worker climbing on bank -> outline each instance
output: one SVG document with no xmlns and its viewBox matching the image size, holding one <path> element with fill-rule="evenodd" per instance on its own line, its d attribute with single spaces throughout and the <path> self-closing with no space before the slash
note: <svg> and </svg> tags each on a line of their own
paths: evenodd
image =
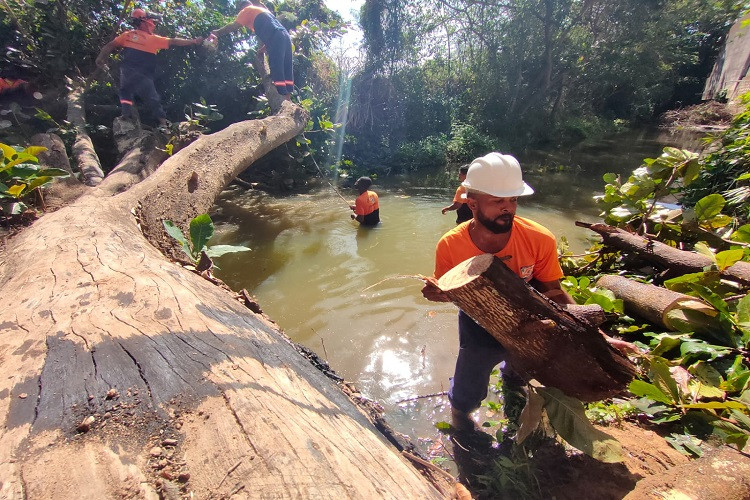
<svg viewBox="0 0 750 500">
<path fill-rule="evenodd" d="M 460 167 L 458 177 L 460 184 L 457 189 L 451 205 L 443 208 L 441 213 L 444 215 L 449 211 L 456 210 L 456 223 L 459 224 L 471 219 L 473 216 L 471 210 L 466 202 L 466 187 L 462 184 L 465 180 L 469 165 L 467 164 Z"/>
<path fill-rule="evenodd" d="M 238 30 L 243 27 L 249 28 L 258 38 L 262 44 L 258 51 L 259 55 L 267 51 L 271 79 L 278 93 L 286 100 L 290 100 L 294 87 L 292 44 L 289 33 L 264 4 L 258 0 L 240 2 L 240 10 L 235 20 L 221 28 L 212 31 L 209 40 L 213 40 L 222 35 Z"/>
<path fill-rule="evenodd" d="M 203 38 L 184 39 L 180 38 L 169 38 L 154 34 L 156 24 L 160 19 L 159 15 L 136 8 L 131 14 L 131 23 L 135 29 L 124 32 L 103 47 L 96 59 L 96 66 L 104 69 L 110 56 L 115 50 L 122 49 L 122 61 L 120 67 L 120 83 L 119 92 L 122 118 L 132 119 L 132 110 L 136 96 L 144 100 L 162 126 L 167 125 L 166 114 L 161 104 L 160 97 L 155 87 L 154 80 L 157 63 L 157 51 L 177 46 L 187 46 L 202 44 Z"/>
<path fill-rule="evenodd" d="M 490 153 L 473 161 L 462 184 L 466 189 L 467 203 L 473 214 L 473 219 L 460 224 L 442 237 L 437 244 L 433 278 L 427 280 L 422 290 L 423 296 L 432 301 L 447 302 L 449 298 L 437 285 L 437 279 L 464 260 L 487 253 L 503 258 L 508 268 L 551 300 L 562 305 L 576 303 L 561 287 L 560 279 L 564 276 L 558 261 L 555 237 L 548 229 L 528 219 L 516 216 L 518 197 L 533 194 L 533 189 L 523 181 L 520 165 L 513 156 L 497 153 Z M 507 360 L 507 351 L 496 339 L 460 309 L 458 315 L 459 351 L 448 395 L 452 408 L 452 424 L 458 430 L 473 430 L 475 425 L 470 415 L 487 395 L 490 375 L 495 366 L 502 363 L 501 370 L 505 417 L 509 420 L 512 435 L 525 402 L 525 381 L 513 371 Z M 604 336 L 613 347 L 624 351 L 632 351 L 636 348 L 631 344 Z"/>
<path fill-rule="evenodd" d="M 354 187 L 359 194 L 355 201 L 354 205 L 350 205 L 350 209 L 355 212 L 350 217 L 357 221 L 363 226 L 375 226 L 380 222 L 379 213 L 379 202 L 378 195 L 373 191 L 369 190 L 372 184 L 371 177 L 360 177 L 355 182 Z"/>
</svg>

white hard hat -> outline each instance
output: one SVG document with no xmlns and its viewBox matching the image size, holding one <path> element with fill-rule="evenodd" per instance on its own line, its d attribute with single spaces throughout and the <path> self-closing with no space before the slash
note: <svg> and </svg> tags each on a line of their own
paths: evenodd
<svg viewBox="0 0 750 500">
<path fill-rule="evenodd" d="M 461 184 L 469 190 L 481 192 L 497 197 L 513 197 L 533 194 L 533 189 L 523 181 L 519 162 L 512 156 L 493 152 L 476 159 L 470 164 L 465 181 Z"/>
</svg>

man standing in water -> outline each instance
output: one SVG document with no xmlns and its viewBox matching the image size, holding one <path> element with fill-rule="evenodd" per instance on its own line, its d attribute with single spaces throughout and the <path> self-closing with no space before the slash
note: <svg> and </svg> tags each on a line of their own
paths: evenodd
<svg viewBox="0 0 750 500">
<path fill-rule="evenodd" d="M 473 216 L 471 210 L 466 202 L 466 187 L 460 184 L 456 191 L 452 205 L 442 208 L 442 214 L 444 215 L 449 211 L 456 210 L 456 225 L 471 219 Z M 463 183 L 465 180 L 469 165 L 467 164 L 460 167 L 458 177 L 460 182 Z"/>
<path fill-rule="evenodd" d="M 564 276 L 558 261 L 555 237 L 548 229 L 530 220 L 515 216 L 518 197 L 533 194 L 533 189 L 523 181 L 520 165 L 513 156 L 496 153 L 490 153 L 472 161 L 463 184 L 467 191 L 467 203 L 473 214 L 473 219 L 463 223 L 445 234 L 437 244 L 433 278 L 427 281 L 421 292 L 430 301 L 448 302 L 448 297 L 436 286 L 436 280 L 459 263 L 469 258 L 486 253 L 507 258 L 504 263 L 515 273 L 553 301 L 563 305 L 576 303 L 560 286 L 560 279 Z M 501 363 L 505 416 L 515 426 L 525 401 L 524 382 L 512 369 L 506 359 L 506 350 L 495 338 L 459 309 L 458 326 L 460 348 L 448 395 L 452 406 L 452 424 L 458 430 L 472 430 L 476 426 L 470 415 L 487 395 L 490 375 L 495 366 Z M 631 344 L 604 336 L 615 348 L 622 349 L 634 348 Z"/>
<path fill-rule="evenodd" d="M 378 195 L 373 191 L 368 190 L 372 186 L 372 181 L 370 177 L 361 177 L 354 183 L 354 188 L 358 191 L 359 195 L 356 199 L 354 205 L 350 205 L 350 209 L 355 212 L 350 217 L 364 226 L 375 226 L 380 222 L 379 213 L 379 202 Z"/>
</svg>

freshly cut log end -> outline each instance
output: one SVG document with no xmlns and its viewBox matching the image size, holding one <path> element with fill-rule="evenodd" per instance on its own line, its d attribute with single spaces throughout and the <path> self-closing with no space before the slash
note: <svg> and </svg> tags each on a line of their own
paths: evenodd
<svg viewBox="0 0 750 500">
<path fill-rule="evenodd" d="M 570 313 L 535 290 L 513 272 L 498 258 L 491 254 L 485 254 L 463 261 L 439 279 L 438 285 L 454 303 L 485 329 L 506 348 L 512 368 L 527 380 L 534 378 L 544 385 L 558 388 L 567 394 L 585 401 L 597 401 L 623 392 L 635 374 L 635 367 L 623 354 L 609 346 L 595 325 Z"/>
</svg>

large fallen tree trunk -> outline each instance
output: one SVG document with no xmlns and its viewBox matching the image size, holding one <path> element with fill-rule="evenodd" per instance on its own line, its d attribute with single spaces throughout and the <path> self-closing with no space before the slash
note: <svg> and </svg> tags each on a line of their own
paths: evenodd
<svg viewBox="0 0 750 500">
<path fill-rule="evenodd" d="M 605 224 L 592 224 L 580 222 L 576 222 L 577 225 L 591 229 L 601 235 L 604 244 L 627 253 L 632 252 L 642 259 L 655 264 L 666 270 L 668 276 L 679 276 L 685 274 L 699 272 L 714 263 L 709 257 L 692 252 L 680 250 L 660 242 L 648 239 Z M 721 271 L 721 276 L 746 286 L 750 286 L 750 263 L 741 261 Z"/>
<path fill-rule="evenodd" d="M 596 401 L 622 392 L 635 375 L 635 368 L 628 359 L 610 346 L 593 324 L 579 320 L 532 288 L 505 266 L 500 259 L 490 254 L 484 254 L 463 262 L 441 277 L 438 284 L 453 302 L 496 338 L 508 351 L 513 369 L 527 379 L 535 379 L 544 385 L 558 388 L 567 394 L 585 401 Z"/>
<path fill-rule="evenodd" d="M 275 498 L 438 498 L 442 496 L 392 447 L 334 382 L 309 364 L 271 321 L 245 307 L 228 292 L 165 258 L 143 235 L 169 250 L 161 225 L 163 216 L 185 227 L 193 216 L 207 211 L 222 188 L 263 153 L 289 140 L 305 128 L 307 113 L 285 102 L 279 114 L 261 120 L 242 122 L 202 138 L 166 161 L 154 174 L 119 194 L 111 195 L 138 180 L 131 171 L 123 182 L 104 182 L 69 206 L 47 215 L 7 242 L 0 260 L 0 294 L 5 302 L 0 314 L 0 398 L 0 496 L 12 498 L 61 498 L 166 497 L 227 498 L 233 496 Z"/>
</svg>

